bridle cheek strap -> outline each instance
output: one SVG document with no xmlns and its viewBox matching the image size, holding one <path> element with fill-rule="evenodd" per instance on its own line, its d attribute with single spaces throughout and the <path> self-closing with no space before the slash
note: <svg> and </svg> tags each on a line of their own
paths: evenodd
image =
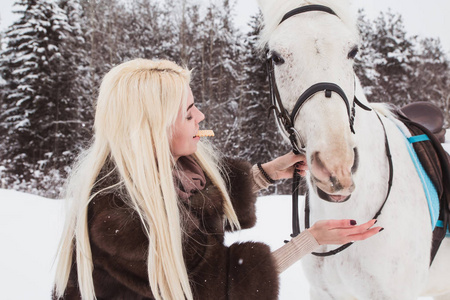
<svg viewBox="0 0 450 300">
<path fill-rule="evenodd" d="M 304 153 L 304 149 L 305 147 L 302 139 L 300 135 L 294 127 L 294 124 L 289 115 L 289 114 L 282 104 L 280 95 L 276 84 L 273 64 L 271 59 L 267 59 L 267 71 L 269 80 L 270 96 L 271 105 L 269 108 L 269 114 L 272 110 L 275 115 L 275 119 L 279 127 L 282 131 L 285 136 L 290 140 L 294 153 L 297 154 Z M 301 143 L 301 147 L 298 146 L 297 141 Z"/>
</svg>

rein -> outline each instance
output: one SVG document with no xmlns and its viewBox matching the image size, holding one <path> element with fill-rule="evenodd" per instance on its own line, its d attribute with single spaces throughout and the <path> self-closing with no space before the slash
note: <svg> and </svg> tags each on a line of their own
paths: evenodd
<svg viewBox="0 0 450 300">
<path fill-rule="evenodd" d="M 293 111 L 289 114 L 282 104 L 281 98 L 276 83 L 272 58 L 267 56 L 267 69 L 269 81 L 271 105 L 268 110 L 274 112 L 276 122 L 283 133 L 290 140 L 294 154 L 305 153 L 306 146 L 301 136 L 294 127 L 294 122 L 303 104 L 319 92 L 324 92 L 326 98 L 331 98 L 333 91 L 345 102 L 349 119 L 349 124 L 351 132 L 355 135 L 354 124 L 356 109 L 355 104 L 367 111 L 373 110 L 366 106 L 359 101 L 356 96 L 356 78 L 355 81 L 355 90 L 352 108 L 350 109 L 349 101 L 344 91 L 337 84 L 328 82 L 320 82 L 313 85 L 300 95 L 294 107 Z M 301 177 L 295 170 L 294 172 L 292 194 L 292 224 L 293 232 L 290 237 L 296 237 L 300 232 L 298 209 L 298 193 Z M 380 208 L 372 219 L 377 219 L 386 203 L 390 193 L 392 185 L 393 173 L 393 167 L 391 154 L 385 127 L 377 113 L 377 116 L 382 125 L 385 138 L 385 147 L 389 165 L 389 177 L 387 194 Z M 307 5 L 292 10 L 286 13 L 278 25 L 293 16 L 303 13 L 314 11 L 320 11 L 334 15 L 338 17 L 336 13 L 328 7 L 320 5 Z M 312 252 L 313 255 L 320 256 L 327 256 L 334 255 L 349 247 L 354 242 L 350 242 L 334 250 L 322 253 Z M 310 216 L 309 195 L 307 191 L 305 202 L 305 229 L 310 227 L 309 220 Z"/>
</svg>

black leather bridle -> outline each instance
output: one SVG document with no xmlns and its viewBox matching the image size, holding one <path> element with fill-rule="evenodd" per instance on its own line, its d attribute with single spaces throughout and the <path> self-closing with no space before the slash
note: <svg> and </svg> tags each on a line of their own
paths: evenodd
<svg viewBox="0 0 450 300">
<path fill-rule="evenodd" d="M 301 136 L 294 127 L 295 120 L 302 106 L 317 93 L 324 92 L 326 98 L 331 98 L 334 91 L 345 103 L 349 119 L 349 124 L 351 132 L 355 135 L 354 124 L 356 109 L 355 104 L 367 111 L 373 110 L 361 103 L 356 97 L 356 78 L 355 81 L 355 91 L 351 110 L 348 99 L 344 91 L 337 84 L 328 82 L 320 82 L 313 85 L 301 94 L 290 114 L 284 107 L 276 84 L 274 69 L 272 57 L 267 56 L 267 68 L 269 81 L 271 105 L 269 109 L 274 111 L 276 121 L 283 132 L 290 140 L 294 154 L 305 153 L 306 146 Z M 301 176 L 294 170 L 293 184 L 292 213 L 292 224 L 293 232 L 290 237 L 296 237 L 300 232 L 298 209 L 298 192 Z M 292 10 L 285 14 L 278 26 L 291 17 L 302 13 L 314 11 L 320 11 L 334 15 L 339 17 L 333 10 L 328 7 L 320 5 L 307 5 Z M 377 115 L 383 127 L 385 138 L 385 147 L 389 165 L 389 172 L 388 189 L 386 197 L 381 207 L 374 216 L 374 219 L 378 218 L 389 196 L 391 190 L 393 175 L 393 167 L 389 145 L 384 125 L 377 113 Z M 337 249 L 322 253 L 313 252 L 312 254 L 318 256 L 328 256 L 336 254 L 349 247 L 352 242 L 337 248 Z M 305 202 L 305 228 L 309 228 L 309 196 L 307 192 Z"/>
</svg>

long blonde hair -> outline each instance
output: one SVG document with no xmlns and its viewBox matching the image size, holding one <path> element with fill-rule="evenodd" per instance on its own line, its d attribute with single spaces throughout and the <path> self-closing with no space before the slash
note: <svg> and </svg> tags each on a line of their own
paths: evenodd
<svg viewBox="0 0 450 300">
<path fill-rule="evenodd" d="M 94 126 L 94 138 L 92 144 L 78 159 L 68 183 L 64 197 L 70 205 L 60 244 L 55 283 L 55 292 L 58 297 L 63 297 L 72 264 L 72 255 L 75 246 L 79 288 L 83 299 L 96 299 L 92 275 L 93 264 L 88 232 L 87 213 L 88 204 L 98 193 L 91 193 L 102 168 L 109 159 L 113 162 L 121 180 L 109 188 L 114 188 L 119 185 L 124 186 L 127 194 L 124 200 L 138 213 L 149 241 L 148 262 L 148 276 L 151 290 L 156 299 L 193 299 L 182 251 L 182 228 L 177 196 L 172 175 L 174 160 L 170 150 L 170 134 L 178 113 L 186 105 L 190 76 L 190 72 L 169 61 L 156 61 L 136 59 L 115 67 L 103 78 L 98 98 Z M 220 171 L 217 158 L 208 146 L 199 142 L 197 151 L 193 156 L 223 195 L 225 216 L 224 221 L 239 229 L 239 223 L 226 190 L 226 185 Z"/>
</svg>

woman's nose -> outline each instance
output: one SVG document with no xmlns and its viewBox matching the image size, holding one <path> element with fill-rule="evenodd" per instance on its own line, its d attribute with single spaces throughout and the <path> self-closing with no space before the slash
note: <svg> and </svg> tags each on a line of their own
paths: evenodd
<svg viewBox="0 0 450 300">
<path fill-rule="evenodd" d="M 205 115 L 199 110 L 199 114 L 198 123 L 199 123 L 205 119 Z"/>
</svg>

